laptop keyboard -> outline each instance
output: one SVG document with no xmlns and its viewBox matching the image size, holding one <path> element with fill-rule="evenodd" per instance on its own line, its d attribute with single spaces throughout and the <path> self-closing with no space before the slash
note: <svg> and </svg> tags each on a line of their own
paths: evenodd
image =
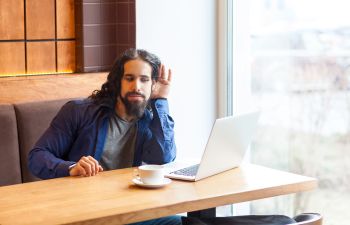
<svg viewBox="0 0 350 225">
<path fill-rule="evenodd" d="M 171 172 L 171 174 L 181 175 L 186 176 L 195 176 L 198 170 L 199 166 L 199 164 L 198 164 L 184 168 Z"/>
</svg>

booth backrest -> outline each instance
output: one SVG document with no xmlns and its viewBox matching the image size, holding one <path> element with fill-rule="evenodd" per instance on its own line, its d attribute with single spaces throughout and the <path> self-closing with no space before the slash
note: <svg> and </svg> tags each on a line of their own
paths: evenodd
<svg viewBox="0 0 350 225">
<path fill-rule="evenodd" d="M 17 125 L 15 111 L 13 105 L 9 104 L 0 104 L 0 186 L 21 183 L 22 181 L 20 163 L 19 148 L 18 144 Z"/>
<path fill-rule="evenodd" d="M 39 179 L 35 177 L 29 172 L 28 167 L 27 159 L 29 151 L 30 151 L 35 143 L 43 133 L 49 126 L 52 120 L 62 106 L 71 99 L 59 99 L 61 100 L 44 101 L 32 102 L 16 104 L 14 106 L 16 114 L 17 120 L 18 135 L 19 151 L 20 152 L 22 180 L 23 182 L 27 182 L 39 180 Z"/>
</svg>

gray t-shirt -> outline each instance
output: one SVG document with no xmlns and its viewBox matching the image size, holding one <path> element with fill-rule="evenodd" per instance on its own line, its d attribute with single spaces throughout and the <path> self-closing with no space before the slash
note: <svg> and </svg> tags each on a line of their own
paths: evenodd
<svg viewBox="0 0 350 225">
<path fill-rule="evenodd" d="M 115 114 L 109 120 L 109 124 L 107 136 L 100 163 L 104 170 L 108 170 L 124 168 L 131 167 L 133 163 L 134 153 L 136 138 L 137 131 L 136 122 L 128 122 L 123 120 Z"/>
</svg>

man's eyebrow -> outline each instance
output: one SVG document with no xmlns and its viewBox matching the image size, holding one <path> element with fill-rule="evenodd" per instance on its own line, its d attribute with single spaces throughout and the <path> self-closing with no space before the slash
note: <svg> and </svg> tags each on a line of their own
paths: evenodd
<svg viewBox="0 0 350 225">
<path fill-rule="evenodd" d="M 131 77 L 137 77 L 137 75 L 133 74 L 124 74 L 125 78 L 126 76 Z M 151 76 L 147 75 L 138 75 L 139 77 L 144 78 L 151 78 Z"/>
</svg>

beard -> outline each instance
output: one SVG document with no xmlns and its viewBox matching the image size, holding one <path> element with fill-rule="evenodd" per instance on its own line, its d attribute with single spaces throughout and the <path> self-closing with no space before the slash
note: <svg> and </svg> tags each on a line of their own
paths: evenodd
<svg viewBox="0 0 350 225">
<path fill-rule="evenodd" d="M 125 106 L 126 110 L 126 113 L 130 116 L 132 116 L 138 118 L 138 119 L 142 117 L 148 104 L 148 100 L 146 100 L 146 98 L 143 94 L 135 92 L 128 92 L 124 97 L 120 96 L 121 101 L 122 101 Z M 141 101 L 129 101 L 128 98 L 131 95 L 139 95 L 144 99 Z"/>
</svg>

